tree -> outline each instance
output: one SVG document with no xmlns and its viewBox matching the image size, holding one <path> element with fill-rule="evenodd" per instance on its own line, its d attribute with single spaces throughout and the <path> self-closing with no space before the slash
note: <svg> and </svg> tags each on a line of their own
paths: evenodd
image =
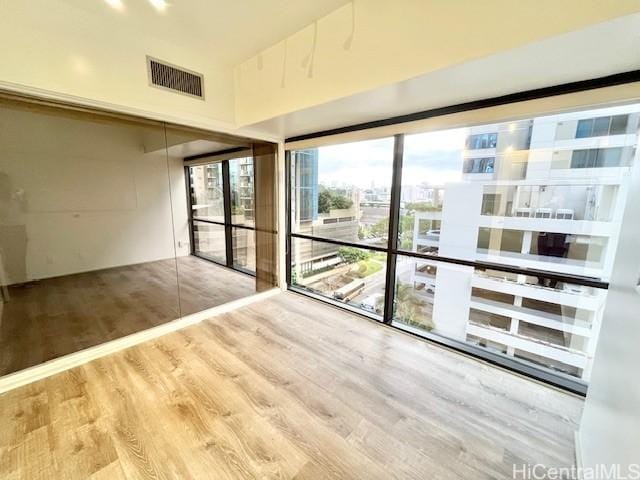
<svg viewBox="0 0 640 480">
<path fill-rule="evenodd" d="M 318 197 L 318 213 L 329 214 L 331 209 L 347 209 L 352 207 L 353 202 L 345 196 L 331 191 L 323 187 L 321 187 Z"/>
<path fill-rule="evenodd" d="M 332 196 L 332 208 L 337 209 L 346 209 L 350 208 L 353 204 L 353 202 L 345 196 L 335 194 L 333 195 Z"/>
<path fill-rule="evenodd" d="M 406 210 L 421 211 L 438 211 L 442 210 L 442 206 L 437 206 L 430 202 L 410 202 L 405 205 Z"/>
<path fill-rule="evenodd" d="M 415 291 L 412 285 L 406 283 L 398 282 L 396 286 L 395 299 L 395 315 L 406 324 L 420 327 L 429 331 L 433 329 L 434 325 L 431 318 L 425 315 L 424 310 L 427 304 L 416 296 Z"/>
<path fill-rule="evenodd" d="M 343 262 L 350 264 L 355 263 L 359 261 L 369 259 L 370 253 L 365 250 L 360 249 L 353 247 L 339 247 L 338 254 Z"/>
<path fill-rule="evenodd" d="M 400 240 L 401 248 L 406 249 L 412 249 L 413 247 L 414 220 L 414 215 L 413 213 L 409 215 L 400 215 Z"/>
<path fill-rule="evenodd" d="M 371 227 L 370 231 L 371 237 L 383 237 L 388 235 L 389 223 L 389 219 L 388 217 L 379 221 Z"/>
<path fill-rule="evenodd" d="M 324 213 L 329 214 L 331 207 L 331 196 L 328 190 L 320 190 L 318 198 L 318 213 Z"/>
</svg>

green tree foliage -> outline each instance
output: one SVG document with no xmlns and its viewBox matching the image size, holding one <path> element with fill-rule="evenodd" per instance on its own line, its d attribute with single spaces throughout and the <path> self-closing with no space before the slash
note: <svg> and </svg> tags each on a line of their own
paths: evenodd
<svg viewBox="0 0 640 480">
<path fill-rule="evenodd" d="M 371 226 L 370 231 L 370 235 L 373 237 L 383 237 L 388 235 L 389 223 L 389 219 L 388 217 L 379 221 L 375 224 Z"/>
<path fill-rule="evenodd" d="M 360 249 L 353 247 L 339 247 L 338 254 L 343 261 L 350 264 L 355 263 L 359 261 L 368 259 L 371 255 L 368 251 Z"/>
<path fill-rule="evenodd" d="M 319 193 L 318 200 L 318 212 L 328 214 L 331 209 L 347 209 L 352 207 L 353 203 L 350 199 L 345 196 L 322 187 Z"/>
<path fill-rule="evenodd" d="M 438 211 L 442 210 L 442 206 L 437 206 L 430 202 L 410 202 L 405 205 L 406 210 L 419 211 Z"/>
<path fill-rule="evenodd" d="M 400 215 L 400 223 L 399 240 L 401 248 L 409 250 L 413 248 L 413 239 L 414 221 L 414 217 L 413 213 L 409 215 Z"/>
<path fill-rule="evenodd" d="M 350 208 L 354 204 L 351 200 L 344 196 L 336 194 L 333 194 L 332 199 L 332 208 L 339 209 L 346 209 Z"/>
<path fill-rule="evenodd" d="M 405 283 L 399 282 L 396 286 L 395 301 L 395 316 L 400 319 L 406 324 L 416 326 L 425 329 L 429 331 L 433 329 L 434 325 L 431 319 L 425 315 L 423 311 L 427 303 L 418 298 L 412 285 Z"/>
<path fill-rule="evenodd" d="M 328 214 L 330 211 L 332 203 L 331 200 L 331 195 L 329 191 L 325 190 L 321 190 L 319 193 L 318 202 L 318 209 L 319 213 L 324 213 Z"/>
</svg>

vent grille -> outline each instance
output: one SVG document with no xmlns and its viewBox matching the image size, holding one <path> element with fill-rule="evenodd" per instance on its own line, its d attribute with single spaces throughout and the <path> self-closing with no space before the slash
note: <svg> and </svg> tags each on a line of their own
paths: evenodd
<svg viewBox="0 0 640 480">
<path fill-rule="evenodd" d="M 203 82 L 203 75 L 195 72 L 184 69 L 147 56 L 147 63 L 150 85 L 180 93 L 194 97 L 204 99 Z"/>
</svg>

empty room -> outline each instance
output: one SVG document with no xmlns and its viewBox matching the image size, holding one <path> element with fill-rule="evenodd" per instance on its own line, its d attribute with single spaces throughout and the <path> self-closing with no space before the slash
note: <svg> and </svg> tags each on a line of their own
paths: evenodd
<svg viewBox="0 0 640 480">
<path fill-rule="evenodd" d="M 598 1 L 414 0 L 7 0 L 0 3 L 0 435 L 0 478 L 5 479 L 581 479 L 640 479 L 640 322 L 640 260 L 635 247 L 640 233 L 640 4 L 635 0 Z"/>
</svg>

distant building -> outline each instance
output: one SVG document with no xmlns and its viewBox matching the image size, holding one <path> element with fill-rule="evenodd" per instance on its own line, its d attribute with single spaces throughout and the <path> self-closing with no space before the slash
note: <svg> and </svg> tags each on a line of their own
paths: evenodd
<svg viewBox="0 0 640 480">
<path fill-rule="evenodd" d="M 318 175 L 318 150 L 314 149 L 293 151 L 292 164 L 295 168 L 296 185 L 292 192 L 292 212 L 296 217 L 291 219 L 294 226 L 293 231 L 318 237 L 354 242 L 358 240 L 359 220 L 358 202 L 353 200 L 359 200 L 359 193 L 350 191 L 348 197 L 352 202 L 352 207 L 348 209 L 332 209 L 328 212 L 319 213 L 319 205 L 318 201 L 320 190 Z M 337 255 L 340 246 L 324 242 L 314 241 L 297 241 L 293 240 L 293 260 L 299 272 L 303 274 L 335 264 L 340 261 Z"/>
<path fill-rule="evenodd" d="M 560 114 L 507 124 L 486 125 L 469 129 L 462 164 L 462 182 L 447 184 L 441 210 L 415 213 L 413 249 L 449 257 L 496 263 L 573 275 L 608 279 L 611 273 L 629 182 L 630 168 L 635 152 L 639 116 L 637 107 L 626 106 L 594 111 Z M 414 284 L 430 304 L 434 331 L 459 340 L 471 342 L 588 380 L 601 322 L 606 291 L 551 281 L 546 279 L 444 263 L 416 261 L 413 276 Z"/>
</svg>

